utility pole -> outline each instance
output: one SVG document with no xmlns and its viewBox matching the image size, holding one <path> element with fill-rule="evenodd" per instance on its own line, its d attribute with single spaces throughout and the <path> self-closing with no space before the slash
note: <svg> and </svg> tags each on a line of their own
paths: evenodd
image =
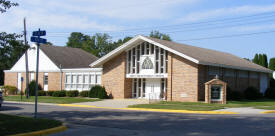
<svg viewBox="0 0 275 136">
<path fill-rule="evenodd" d="M 25 53 L 25 65 L 26 73 L 25 71 L 26 75 L 26 82 L 25 80 L 26 84 L 26 92 L 25 92 L 27 100 L 29 97 L 29 76 L 28 61 L 28 48 Z M 25 17 L 23 23 L 24 21 L 24 38 L 25 46 L 27 46 L 28 45 L 26 37 L 27 32 L 26 31 L 26 20 Z"/>
</svg>

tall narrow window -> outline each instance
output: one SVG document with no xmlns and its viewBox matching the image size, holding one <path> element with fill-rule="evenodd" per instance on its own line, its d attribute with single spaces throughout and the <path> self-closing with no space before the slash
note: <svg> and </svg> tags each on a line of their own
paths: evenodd
<svg viewBox="0 0 275 136">
<path fill-rule="evenodd" d="M 165 51 L 165 73 L 168 73 L 168 53 L 169 52 Z"/>
<path fill-rule="evenodd" d="M 141 54 L 144 55 L 144 50 L 145 48 L 144 45 L 145 47 L 144 43 L 144 41 L 141 45 Z"/>
<path fill-rule="evenodd" d="M 138 97 L 141 97 L 141 89 L 140 91 L 141 85 L 141 79 L 138 79 Z"/>
<path fill-rule="evenodd" d="M 151 54 L 154 54 L 154 46 L 155 45 L 151 44 Z"/>
<path fill-rule="evenodd" d="M 48 75 L 44 75 L 44 85 L 48 85 Z"/>
<path fill-rule="evenodd" d="M 145 97 L 145 91 L 146 83 L 146 79 L 143 79 L 143 84 L 141 85 L 143 85 L 142 89 L 143 93 L 142 92 L 143 96 L 141 97 Z"/>
<path fill-rule="evenodd" d="M 148 42 L 146 42 L 146 55 L 150 55 L 149 54 L 150 47 Z"/>
<path fill-rule="evenodd" d="M 137 79 L 134 79 L 133 90 L 133 98 L 136 98 L 137 86 Z"/>
<path fill-rule="evenodd" d="M 129 50 L 128 53 L 128 73 L 131 73 L 131 50 Z"/>
</svg>

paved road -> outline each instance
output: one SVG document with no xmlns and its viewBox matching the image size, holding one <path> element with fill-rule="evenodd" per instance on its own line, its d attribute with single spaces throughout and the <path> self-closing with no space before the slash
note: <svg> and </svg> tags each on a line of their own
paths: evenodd
<svg viewBox="0 0 275 136">
<path fill-rule="evenodd" d="M 65 122 L 69 129 L 66 131 L 54 135 L 57 136 L 93 136 L 91 135 L 121 136 L 125 135 L 130 136 L 154 135 L 163 136 L 178 136 L 182 135 L 187 136 L 242 136 L 246 135 L 253 136 L 275 136 L 275 114 L 247 115 L 209 115 L 187 114 L 160 113 L 154 112 L 141 112 L 117 110 L 98 109 L 88 108 L 66 107 L 43 105 L 39 105 L 39 117 L 52 118 Z M 7 103 L 3 105 L 0 113 L 6 113 L 11 114 L 32 116 L 32 112 L 34 111 L 32 104 L 17 104 Z"/>
</svg>

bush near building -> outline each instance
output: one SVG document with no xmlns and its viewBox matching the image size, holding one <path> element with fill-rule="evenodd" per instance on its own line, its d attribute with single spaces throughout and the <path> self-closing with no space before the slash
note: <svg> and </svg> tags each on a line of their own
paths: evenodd
<svg viewBox="0 0 275 136">
<path fill-rule="evenodd" d="M 252 100 L 256 100 L 261 98 L 264 96 L 260 93 L 259 89 L 258 89 L 254 87 L 249 87 L 244 91 L 244 95 L 245 99 Z"/>
<path fill-rule="evenodd" d="M 66 96 L 69 97 L 77 97 L 79 95 L 79 91 L 77 90 L 74 90 L 70 91 L 66 91 Z"/>
<path fill-rule="evenodd" d="M 275 99 L 275 87 L 269 87 L 271 88 L 267 88 L 264 95 L 265 97 L 271 99 Z"/>
<path fill-rule="evenodd" d="M 46 91 L 40 90 L 38 92 L 38 96 L 46 96 Z"/>
<path fill-rule="evenodd" d="M 106 93 L 105 88 L 99 85 L 95 85 L 97 86 L 92 87 L 89 92 L 89 97 L 91 98 L 95 98 L 104 99 L 108 98 L 107 91 Z"/>
<path fill-rule="evenodd" d="M 66 95 L 66 91 L 62 90 L 60 91 L 54 91 L 52 95 L 54 97 L 65 97 Z"/>
<path fill-rule="evenodd" d="M 226 91 L 227 95 L 226 96 L 227 100 L 232 100 L 236 101 L 244 99 L 244 97 L 243 93 L 239 91 L 235 91 L 231 90 L 231 88 L 227 86 L 227 91 L 226 89 L 227 93 Z"/>
<path fill-rule="evenodd" d="M 18 89 L 16 88 L 18 87 L 7 85 L 5 86 L 3 86 L 2 89 L 4 90 L 3 94 L 6 95 L 13 95 L 17 94 Z"/>
<path fill-rule="evenodd" d="M 88 97 L 89 91 L 81 91 L 80 94 L 81 97 Z"/>
<path fill-rule="evenodd" d="M 30 82 L 29 85 L 29 92 L 30 96 L 35 96 L 35 89 L 36 83 L 35 82 L 37 81 L 34 80 Z M 40 84 L 38 84 L 38 90 L 42 90 L 42 88 Z M 26 92 L 27 92 L 26 88 L 25 91 Z"/>
<path fill-rule="evenodd" d="M 46 91 L 46 96 L 52 96 L 54 92 L 55 91 L 50 90 L 52 91 Z"/>
</svg>

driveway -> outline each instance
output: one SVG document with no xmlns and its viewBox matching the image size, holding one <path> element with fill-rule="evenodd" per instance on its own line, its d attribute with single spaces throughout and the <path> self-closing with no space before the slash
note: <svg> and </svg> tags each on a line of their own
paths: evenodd
<svg viewBox="0 0 275 136">
<path fill-rule="evenodd" d="M 75 103 L 73 104 L 78 105 L 86 105 L 91 106 L 102 107 L 119 108 L 126 108 L 130 105 L 143 104 L 148 104 L 149 102 L 149 100 L 143 99 L 104 99 L 106 100 L 91 102 Z"/>
<path fill-rule="evenodd" d="M 64 122 L 69 128 L 67 131 L 52 135 L 55 136 L 78 136 L 93 135 L 97 136 L 101 135 L 114 136 L 121 136 L 125 135 L 130 136 L 152 135 L 165 136 L 169 135 L 178 136 L 184 135 L 187 136 L 245 136 L 243 135 L 256 136 L 262 135 L 267 136 L 274 136 L 275 132 L 275 114 L 259 114 L 255 115 L 251 114 L 245 115 L 209 115 L 187 114 L 166 113 L 152 112 L 127 111 L 125 110 L 115 110 L 96 108 L 89 108 L 67 107 L 48 105 L 38 105 L 38 117 L 50 118 L 59 120 Z M 33 104 L 25 104 L 5 103 L 0 113 L 33 116 L 34 106 Z"/>
</svg>

